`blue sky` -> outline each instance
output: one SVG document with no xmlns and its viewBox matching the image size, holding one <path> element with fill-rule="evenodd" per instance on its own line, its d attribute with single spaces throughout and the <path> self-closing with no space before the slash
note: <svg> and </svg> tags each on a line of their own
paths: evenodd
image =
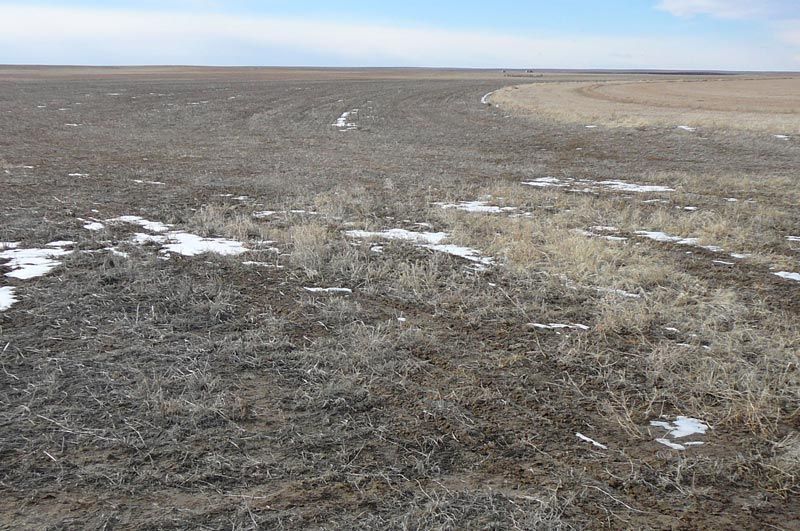
<svg viewBox="0 0 800 531">
<path fill-rule="evenodd" d="M 800 70 L 800 0 L 498 0 L 488 1 L 462 0 L 382 2 L 375 0 L 139 0 L 90 0 L 0 1 L 0 63 L 75 64 L 186 64 L 319 66 L 406 66 L 587 68 L 667 68 L 773 70 Z"/>
</svg>

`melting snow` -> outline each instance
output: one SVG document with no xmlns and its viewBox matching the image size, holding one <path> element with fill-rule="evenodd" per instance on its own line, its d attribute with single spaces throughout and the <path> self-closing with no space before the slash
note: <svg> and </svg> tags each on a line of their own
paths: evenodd
<svg viewBox="0 0 800 531">
<path fill-rule="evenodd" d="M 585 325 L 579 324 L 560 324 L 554 323 L 548 324 L 532 323 L 532 327 L 533 326 L 540 329 L 551 330 L 555 330 L 570 329 L 587 331 L 590 330 L 590 327 Z"/>
<path fill-rule="evenodd" d="M 166 232 L 170 226 L 159 222 L 150 221 L 138 216 L 127 215 L 107 220 L 107 221 L 112 223 L 117 222 L 121 223 L 136 224 L 147 230 L 154 232 Z"/>
<path fill-rule="evenodd" d="M 358 128 L 357 124 L 351 121 L 351 116 L 358 114 L 358 109 L 354 109 L 351 111 L 347 111 L 342 114 L 336 121 L 332 126 L 338 128 L 343 131 L 353 130 Z"/>
<path fill-rule="evenodd" d="M 800 242 L 800 236 L 787 236 L 786 239 L 791 242 Z"/>
<path fill-rule="evenodd" d="M 60 261 L 53 259 L 73 252 L 58 248 L 59 246 L 53 246 L 52 248 L 30 249 L 25 249 L 13 248 L 0 252 L 0 260 L 4 259 L 8 261 L 4 265 L 12 270 L 4 275 L 6 276 L 25 280 L 45 275 L 60 265 Z M 62 242 L 52 242 L 55 243 L 64 243 Z"/>
<path fill-rule="evenodd" d="M 497 91 L 493 91 L 484 95 L 481 99 L 481 103 L 485 105 L 489 104 L 489 98 Z"/>
<path fill-rule="evenodd" d="M 648 185 L 642 185 L 624 182 L 625 181 L 602 181 L 596 184 L 609 187 L 610 189 L 628 192 L 636 192 L 640 193 L 655 192 L 671 192 L 675 190 L 666 186 Z"/>
<path fill-rule="evenodd" d="M 607 450 L 608 448 L 607 446 L 600 443 L 578 432 L 577 434 L 576 432 L 576 437 L 586 442 L 590 443 L 596 447 L 601 448 L 599 449 Z"/>
<path fill-rule="evenodd" d="M 789 136 L 780 134 L 772 135 L 774 136 L 774 138 L 785 140 L 789 140 Z"/>
<path fill-rule="evenodd" d="M 4 311 L 10 308 L 14 304 L 19 301 L 14 295 L 16 288 L 12 287 L 0 287 L 0 311 Z"/>
<path fill-rule="evenodd" d="M 679 127 L 677 128 L 685 131 L 692 132 L 696 131 L 696 128 L 684 125 L 678 126 Z"/>
<path fill-rule="evenodd" d="M 536 187 L 566 187 L 571 186 L 564 182 L 559 179 L 552 177 L 541 177 L 543 178 L 538 178 L 531 181 L 525 181 L 521 183 L 524 185 Z"/>
<path fill-rule="evenodd" d="M 566 188 L 577 184 L 578 188 L 573 188 L 569 191 L 592 193 L 599 187 L 604 187 L 611 190 L 626 192 L 644 193 L 663 192 L 672 192 L 675 190 L 668 187 L 656 185 L 645 185 L 616 180 L 598 181 L 586 179 L 581 179 L 567 178 L 561 179 L 553 177 L 543 177 L 521 183 L 524 185 L 543 188 L 548 187 L 553 187 Z"/>
<path fill-rule="evenodd" d="M 223 255 L 238 255 L 248 251 L 241 242 L 222 238 L 205 238 L 197 235 L 181 232 L 171 232 L 167 234 L 167 238 L 171 243 L 164 246 L 163 252 L 172 252 L 180 254 L 184 256 L 194 256 L 208 252 Z"/>
<path fill-rule="evenodd" d="M 135 179 L 132 181 L 138 184 L 163 185 L 165 184 L 165 183 L 157 181 L 147 181 Z"/>
<path fill-rule="evenodd" d="M 491 205 L 486 201 L 461 201 L 453 204 L 437 202 L 433 204 L 444 209 L 455 209 L 469 212 L 480 213 L 500 213 L 518 210 L 513 207 L 502 207 Z"/>
<path fill-rule="evenodd" d="M 800 282 L 800 273 L 786 272 L 777 272 L 779 273 L 774 273 L 775 275 L 785 279 Z"/>
<path fill-rule="evenodd" d="M 86 224 L 85 224 L 83 228 L 92 231 L 97 231 L 101 230 L 105 228 L 104 224 L 99 222 L 91 222 Z"/>
<path fill-rule="evenodd" d="M 710 426 L 700 420 L 688 417 L 678 416 L 676 420 L 672 422 L 656 421 L 651 421 L 650 425 L 654 427 L 662 428 L 668 431 L 667 438 L 657 438 L 656 442 L 677 450 L 686 450 L 686 446 L 696 446 L 705 444 L 703 442 L 697 441 L 678 443 L 674 442 L 669 439 L 681 439 L 695 435 L 705 435 Z"/>
<path fill-rule="evenodd" d="M 463 258 L 476 263 L 482 266 L 489 266 L 494 264 L 493 258 L 484 256 L 477 250 L 466 247 L 455 245 L 441 243 L 450 235 L 442 232 L 414 232 L 401 229 L 391 229 L 378 232 L 373 232 L 356 230 L 344 232 L 347 236 L 364 239 L 369 238 L 380 238 L 394 240 L 401 240 L 410 241 L 425 248 Z"/>
<path fill-rule="evenodd" d="M 703 246 L 699 244 L 699 238 L 685 238 L 674 236 L 658 231 L 637 231 L 636 234 L 658 242 L 673 243 L 680 245 L 692 246 L 704 249 L 714 253 L 718 253 L 724 251 L 721 247 L 710 245 Z"/>
<path fill-rule="evenodd" d="M 704 435 L 710 427 L 701 420 L 683 416 L 678 416 L 674 422 L 655 421 L 651 421 L 650 425 L 656 427 L 660 427 L 668 430 L 668 436 L 675 438 L 684 438 L 692 435 L 699 434 Z"/>
<path fill-rule="evenodd" d="M 336 293 L 351 294 L 352 290 L 348 288 L 332 288 L 310 287 L 304 287 L 304 290 L 314 293 Z"/>
<path fill-rule="evenodd" d="M 89 175 L 90 174 L 80 173 L 71 173 L 67 175 L 70 177 L 88 177 Z"/>
</svg>

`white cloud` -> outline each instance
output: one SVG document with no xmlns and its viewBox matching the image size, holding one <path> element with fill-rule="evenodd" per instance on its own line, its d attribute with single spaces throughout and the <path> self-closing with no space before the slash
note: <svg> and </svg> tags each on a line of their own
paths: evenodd
<svg viewBox="0 0 800 531">
<path fill-rule="evenodd" d="M 661 0 L 658 6 L 661 10 L 666 11 L 674 15 L 683 17 L 698 15 L 708 15 L 718 18 L 729 19 L 782 18 L 800 14 L 800 3 L 796 0 Z"/>
<path fill-rule="evenodd" d="M 0 5 L 0 63 L 83 64 L 121 64 L 320 65 L 497 67 L 727 69 L 782 69 L 796 64 L 792 54 L 780 49 L 765 54 L 763 48 L 697 39 L 592 36 L 560 37 L 516 36 L 475 31 L 460 31 L 262 16 L 258 17 L 213 14 L 83 8 L 37 7 L 18 5 Z"/>
</svg>

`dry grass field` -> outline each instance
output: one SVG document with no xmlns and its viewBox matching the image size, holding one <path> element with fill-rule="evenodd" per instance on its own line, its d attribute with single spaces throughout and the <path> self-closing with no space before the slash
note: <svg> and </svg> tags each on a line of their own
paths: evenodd
<svg viewBox="0 0 800 531">
<path fill-rule="evenodd" d="M 797 529 L 800 525 L 800 185 L 800 138 L 702 125 L 695 131 L 652 125 L 586 128 L 587 123 L 553 120 L 566 110 L 514 114 L 507 98 L 530 90 L 567 103 L 581 97 L 571 87 L 596 86 L 601 76 L 547 75 L 528 87 L 486 94 L 522 82 L 499 72 L 223 70 L 59 70 L 7 68 L 0 76 L 0 529 Z M 592 90 L 606 98 L 651 98 L 652 75 L 644 92 L 606 83 Z"/>
<path fill-rule="evenodd" d="M 510 108 L 517 112 L 579 124 L 624 127 L 650 126 L 708 128 L 757 131 L 782 135 L 800 133 L 800 77 L 781 77 L 776 75 L 759 77 L 731 76 L 702 76 L 680 77 L 676 80 L 655 76 L 646 78 L 597 82 L 585 81 L 570 83 L 539 83 L 510 87 L 493 95 L 492 101 L 504 108 Z"/>
</svg>

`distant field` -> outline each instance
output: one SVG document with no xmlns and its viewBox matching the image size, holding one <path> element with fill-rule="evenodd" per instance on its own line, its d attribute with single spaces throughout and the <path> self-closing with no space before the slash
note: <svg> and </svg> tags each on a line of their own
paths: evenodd
<svg viewBox="0 0 800 531">
<path fill-rule="evenodd" d="M 610 126 L 686 126 L 771 132 L 775 134 L 797 133 L 800 129 L 800 77 L 774 77 L 746 78 L 726 76 L 727 77 L 684 78 L 673 80 L 642 78 L 636 81 L 606 82 L 539 83 L 506 88 L 492 96 L 492 103 L 523 113 L 530 113 L 572 123 L 594 124 Z"/>
</svg>

